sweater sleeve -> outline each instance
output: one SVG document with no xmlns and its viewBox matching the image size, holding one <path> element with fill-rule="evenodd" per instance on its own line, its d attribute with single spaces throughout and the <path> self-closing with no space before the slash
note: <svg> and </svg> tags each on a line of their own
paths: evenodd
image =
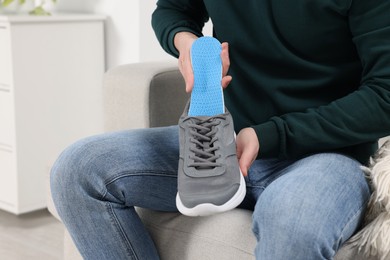
<svg viewBox="0 0 390 260">
<path fill-rule="evenodd" d="M 269 121 L 259 125 L 253 126 L 258 136 L 260 145 L 260 157 L 277 156 L 283 158 L 292 158 L 311 153 L 336 150 L 375 141 L 379 138 L 390 134 L 390 5 L 390 1 L 386 0 L 369 1 L 365 0 L 352 0 L 348 18 L 352 39 L 356 47 L 362 64 L 363 70 L 360 87 L 352 93 L 321 107 L 309 109 L 303 112 L 290 113 L 277 117 L 272 117 Z"/>
<path fill-rule="evenodd" d="M 177 58 L 179 54 L 174 45 L 174 37 L 177 32 L 184 31 L 191 32 L 198 36 L 202 36 L 202 28 L 209 18 L 205 7 L 203 1 L 199 0 L 159 0 L 157 3 L 157 7 L 152 16 L 152 25 L 158 40 L 165 51 Z"/>
</svg>

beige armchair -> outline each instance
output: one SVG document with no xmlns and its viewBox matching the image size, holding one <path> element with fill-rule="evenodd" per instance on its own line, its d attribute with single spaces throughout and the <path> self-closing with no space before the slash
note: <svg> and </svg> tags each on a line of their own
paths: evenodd
<svg viewBox="0 0 390 260">
<path fill-rule="evenodd" d="M 105 74 L 104 82 L 105 130 L 110 131 L 125 129 L 153 127 L 176 124 L 188 97 L 184 90 L 184 83 L 175 63 L 164 62 L 166 63 L 143 63 L 120 66 L 110 70 Z M 253 253 L 256 241 L 251 229 L 251 211 L 241 209 L 237 209 L 217 215 L 206 217 L 191 218 L 175 213 L 164 213 L 141 209 L 137 209 L 145 225 L 150 232 L 162 259 L 171 260 L 175 259 L 186 260 L 213 259 L 228 260 L 254 259 Z M 337 254 L 335 260 L 369 260 L 362 256 L 356 255 L 356 249 L 344 245 Z M 65 231 L 65 238 L 64 259 L 81 259 L 68 233 Z M 50 212 L 59 219 L 51 200 L 50 191 L 48 197 Z"/>
</svg>

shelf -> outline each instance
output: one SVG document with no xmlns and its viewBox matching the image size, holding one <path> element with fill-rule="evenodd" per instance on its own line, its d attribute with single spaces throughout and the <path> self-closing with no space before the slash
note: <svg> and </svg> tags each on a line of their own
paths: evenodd
<svg viewBox="0 0 390 260">
<path fill-rule="evenodd" d="M 19 23 L 43 23 L 47 22 L 51 23 L 60 22 L 80 22 L 99 21 L 103 21 L 106 19 L 106 15 L 94 14 L 70 13 L 69 13 L 53 13 L 49 16 L 35 16 L 24 14 L 20 14 L 0 15 L 0 22 Z M 1 24 L 0 27 L 1 29 Z"/>
<path fill-rule="evenodd" d="M 104 16 L 83 14 L 57 14 L 46 17 L 22 15 L 0 15 L 0 209 L 19 214 L 44 208 L 46 204 L 45 177 L 55 160 L 64 149 L 72 143 L 82 138 L 103 132 L 102 78 L 105 70 L 104 51 Z"/>
</svg>

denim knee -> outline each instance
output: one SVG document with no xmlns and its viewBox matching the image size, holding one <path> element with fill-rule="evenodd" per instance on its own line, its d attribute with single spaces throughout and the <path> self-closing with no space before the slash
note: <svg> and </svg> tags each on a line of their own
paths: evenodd
<svg viewBox="0 0 390 260">
<path fill-rule="evenodd" d="M 342 242 L 349 238 L 359 226 L 369 194 L 368 186 L 363 174 L 357 162 L 345 156 L 334 154 L 320 154 L 305 158 L 289 166 L 286 172 L 265 188 L 258 199 L 253 216 L 253 230 L 259 242 L 256 248 L 256 254 L 267 259 L 331 259 Z"/>
<path fill-rule="evenodd" d="M 94 166 L 99 158 L 99 156 L 94 153 L 93 145 L 93 139 L 89 138 L 86 138 L 71 145 L 64 150 L 53 165 L 50 176 L 50 184 L 53 201 L 57 208 L 66 206 L 73 205 L 75 201 L 81 199 L 81 193 L 85 193 L 88 189 L 88 193 L 93 192 L 93 189 L 88 188 L 92 186 L 92 180 L 96 181 L 96 177 L 92 176 L 94 171 L 93 170 Z"/>
</svg>

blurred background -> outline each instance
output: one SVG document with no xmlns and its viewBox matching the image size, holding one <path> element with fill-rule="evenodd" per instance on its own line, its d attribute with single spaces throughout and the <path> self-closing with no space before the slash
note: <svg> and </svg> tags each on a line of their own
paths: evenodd
<svg viewBox="0 0 390 260">
<path fill-rule="evenodd" d="M 151 15 L 155 8 L 156 0 L 25 0 L 0 0 L 0 260 L 29 259 L 63 259 L 64 243 L 64 226 L 47 210 L 48 178 L 52 164 L 64 148 L 78 139 L 103 132 L 103 102 L 102 79 L 106 71 L 117 66 L 132 63 L 163 61 L 175 62 L 174 58 L 165 53 L 160 47 L 151 28 Z M 205 35 L 212 35 L 211 22 L 204 29 Z"/>
</svg>

